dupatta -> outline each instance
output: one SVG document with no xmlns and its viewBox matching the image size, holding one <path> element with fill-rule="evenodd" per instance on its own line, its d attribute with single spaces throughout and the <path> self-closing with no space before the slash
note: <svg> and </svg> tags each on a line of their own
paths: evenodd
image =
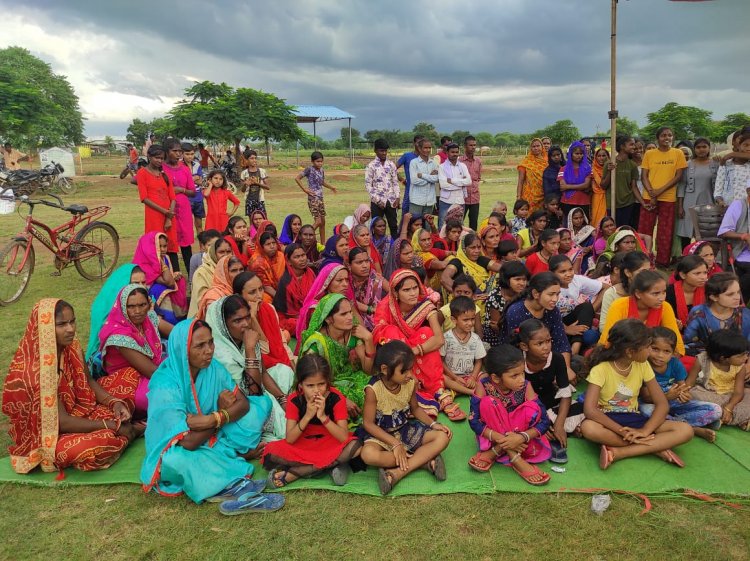
<svg viewBox="0 0 750 561">
<path fill-rule="evenodd" d="M 336 249 L 337 244 L 342 237 L 339 234 L 335 233 L 326 240 L 325 247 L 321 255 L 322 259 L 321 267 L 324 268 L 332 264 L 341 265 L 345 264 L 343 258 L 338 255 Z"/>
<path fill-rule="evenodd" d="M 689 313 L 684 291 L 683 286 L 683 281 L 677 280 L 674 284 L 674 288 L 676 304 L 676 315 L 682 324 L 683 328 L 687 325 Z M 705 303 L 705 287 L 701 286 L 696 288 L 693 295 L 693 300 L 692 307 L 694 307 Z"/>
<path fill-rule="evenodd" d="M 158 317 L 153 311 L 149 311 L 147 316 L 142 325 L 142 333 L 127 316 L 127 300 L 134 290 L 143 287 L 137 284 L 128 284 L 121 291 L 112 307 L 98 336 L 100 343 L 100 349 L 103 361 L 109 347 L 113 346 L 127 348 L 140 352 L 153 361 L 156 366 L 162 362 L 162 349 L 161 340 L 158 330 Z"/>
<path fill-rule="evenodd" d="M 425 286 L 414 271 L 407 269 L 399 269 L 390 278 L 389 296 L 380 301 L 376 308 L 374 316 L 375 324 L 373 335 L 376 344 L 380 344 L 380 340 L 384 330 L 391 326 L 397 327 L 407 339 L 412 339 L 418 335 L 417 331 L 424 323 L 432 312 L 436 310 L 435 306 L 428 298 Z M 398 298 L 396 290 L 396 285 L 409 278 L 415 279 L 419 289 L 418 303 L 404 318 L 402 314 L 398 302 Z"/>
<path fill-rule="evenodd" d="M 568 212 L 567 221 L 568 229 L 570 230 L 574 243 L 580 246 L 583 246 L 592 235 L 596 232 L 596 228 L 590 225 L 589 220 L 584 210 L 580 207 L 575 207 Z M 579 211 L 583 214 L 584 224 L 576 234 L 573 230 L 572 221 L 573 214 L 577 211 Z"/>
<path fill-rule="evenodd" d="M 429 251 L 424 251 L 421 247 L 419 240 L 420 235 L 427 231 L 423 228 L 419 228 L 414 233 L 411 240 L 411 244 L 413 248 L 415 253 L 422 261 L 426 268 L 432 260 L 437 257 Z M 433 245 L 432 237 L 431 238 L 431 249 Z"/>
<path fill-rule="evenodd" d="M 301 218 L 295 214 L 288 214 L 283 223 L 281 231 L 278 239 L 281 244 L 287 245 L 295 242 L 296 240 L 292 232 L 291 227 L 294 218 Z"/>
<path fill-rule="evenodd" d="M 555 230 L 561 234 L 564 232 L 570 233 L 572 242 L 571 249 L 564 254 L 574 263 L 579 256 L 583 249 L 577 244 L 573 238 L 573 233 L 571 229 L 562 227 Z"/>
<path fill-rule="evenodd" d="M 490 277 L 490 272 L 475 261 L 471 261 L 465 252 L 465 248 L 466 236 L 460 241 L 457 253 L 457 257 L 462 264 L 464 273 L 469 275 L 473 278 L 477 285 L 478 290 L 482 292 L 486 291 L 487 283 Z"/>
<path fill-rule="evenodd" d="M 377 263 L 382 267 L 383 264 L 381 256 L 377 249 L 374 245 L 371 236 L 369 247 L 365 248 L 364 247 L 361 249 L 366 249 L 368 252 L 373 264 Z M 355 230 L 360 226 L 366 228 L 366 226 L 359 224 L 355 224 L 355 226 L 351 228 L 348 241 L 350 249 L 360 247 L 355 238 L 354 235 Z M 369 207 L 367 210 L 369 211 Z"/>
<path fill-rule="evenodd" d="M 647 317 L 645 321 L 646 326 L 651 328 L 660 326 L 662 317 L 662 308 L 649 308 Z M 628 318 L 636 319 L 640 319 L 640 316 L 635 296 L 628 296 Z"/>
<path fill-rule="evenodd" d="M 276 295 L 273 300 L 273 304 L 277 311 L 290 318 L 297 318 L 304 303 L 305 298 L 309 293 L 315 281 L 315 274 L 308 266 L 302 276 L 298 278 L 290 264 L 287 262 L 285 271 L 278 284 Z"/>
<path fill-rule="evenodd" d="M 220 259 L 215 267 L 211 286 L 203 295 L 200 300 L 196 317 L 198 319 L 204 319 L 209 305 L 223 296 L 227 296 L 233 294 L 233 289 L 229 277 L 229 262 L 232 256 L 225 256 Z"/>
<path fill-rule="evenodd" d="M 157 295 L 156 300 L 157 307 L 167 295 L 174 305 L 182 309 L 187 308 L 187 297 L 186 282 L 184 277 L 175 281 L 175 287 L 171 288 L 154 282 L 161 276 L 162 270 L 166 267 L 174 276 L 174 270 L 169 257 L 160 255 L 159 244 L 159 236 L 167 236 L 162 232 L 153 231 L 145 234 L 139 238 L 132 262 L 137 265 L 144 271 L 146 278 L 146 283 L 150 288 L 150 294 Z M 162 288 L 153 291 L 155 285 Z"/>
<path fill-rule="evenodd" d="M 385 234 L 379 238 L 376 235 L 374 229 L 375 224 L 380 220 L 386 221 L 381 217 L 377 217 L 371 220 L 369 228 L 371 233 L 371 241 L 380 255 L 381 257 L 381 261 L 384 265 L 387 262 L 390 248 L 392 243 L 392 239 L 388 233 Z M 386 226 L 386 233 L 387 231 L 387 224 Z"/>
<path fill-rule="evenodd" d="M 299 314 L 295 336 L 298 342 L 299 347 L 303 332 L 306 328 L 314 309 L 317 305 L 320 299 L 324 297 L 331 282 L 339 272 L 345 269 L 344 265 L 332 263 L 322 267 L 305 298 Z"/>
<path fill-rule="evenodd" d="M 89 337 L 85 357 L 87 362 L 98 352 L 100 343 L 98 335 L 113 305 L 116 301 L 119 293 L 123 287 L 129 284 L 133 269 L 138 265 L 132 263 L 128 263 L 116 269 L 105 282 L 93 302 L 91 307 Z"/>
<path fill-rule="evenodd" d="M 587 149 L 583 143 L 579 141 L 575 141 L 569 146 L 566 159 L 566 163 L 563 167 L 563 178 L 568 185 L 575 185 L 583 183 L 589 175 L 591 175 L 592 169 L 588 159 Z M 576 148 L 580 148 L 583 152 L 583 157 L 576 172 L 572 158 L 572 153 Z M 563 195 L 564 199 L 566 193 L 573 193 L 573 191 L 566 191 Z"/>
<path fill-rule="evenodd" d="M 191 297 L 188 317 L 194 317 L 198 312 L 198 306 L 202 297 L 205 293 L 212 285 L 217 259 L 216 260 L 215 244 L 211 244 L 207 251 L 203 253 L 202 263 L 195 272 L 192 279 Z"/>
</svg>

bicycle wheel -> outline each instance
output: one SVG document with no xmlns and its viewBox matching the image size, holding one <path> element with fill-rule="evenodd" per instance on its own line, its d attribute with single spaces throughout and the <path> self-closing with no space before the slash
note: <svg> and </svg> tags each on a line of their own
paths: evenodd
<svg viewBox="0 0 750 561">
<path fill-rule="evenodd" d="M 76 188 L 75 184 L 72 179 L 65 177 L 60 176 L 56 181 L 55 186 L 61 193 L 68 195 L 74 194 L 76 192 Z"/>
<path fill-rule="evenodd" d="M 101 222 L 93 222 L 80 231 L 76 236 L 71 248 L 71 257 L 79 274 L 87 280 L 100 280 L 109 276 L 117 264 L 119 253 L 119 236 L 114 227 L 109 224 Z"/>
<path fill-rule="evenodd" d="M 29 250 L 28 257 L 24 263 L 28 241 L 24 240 L 12 240 L 0 252 L 0 306 L 8 305 L 18 300 L 26 289 L 34 269 L 35 257 L 33 245 Z"/>
</svg>

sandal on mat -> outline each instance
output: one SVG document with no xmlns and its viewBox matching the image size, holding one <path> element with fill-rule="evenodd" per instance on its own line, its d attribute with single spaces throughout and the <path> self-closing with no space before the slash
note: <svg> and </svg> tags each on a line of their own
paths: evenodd
<svg viewBox="0 0 750 561">
<path fill-rule="evenodd" d="M 671 449 L 669 449 L 656 453 L 657 456 L 665 461 L 665 462 L 673 464 L 681 468 L 685 467 L 684 461 Z"/>
<path fill-rule="evenodd" d="M 520 456 L 520 454 L 516 454 L 510 461 L 510 467 L 523 479 L 529 484 L 533 486 L 542 486 L 547 484 L 550 480 L 550 474 L 543 472 L 536 466 L 532 466 L 532 469 L 524 472 L 517 471 L 512 465 Z M 539 481 L 532 481 L 531 478 L 535 476 L 539 476 L 543 478 Z"/>
<path fill-rule="evenodd" d="M 602 470 L 606 470 L 614 461 L 614 457 L 613 453 L 611 449 L 605 445 L 601 445 L 600 450 L 599 466 Z"/>
<path fill-rule="evenodd" d="M 450 420 L 455 422 L 462 421 L 466 419 L 466 415 L 455 402 L 451 402 L 443 408 L 443 412 L 447 415 Z"/>
<path fill-rule="evenodd" d="M 394 485 L 392 479 L 384 468 L 378 468 L 378 483 L 381 494 L 385 496 L 389 494 L 392 490 Z"/>
<path fill-rule="evenodd" d="M 479 451 L 470 459 L 468 463 L 470 467 L 480 472 L 488 472 L 496 461 L 492 460 L 487 460 L 482 457 L 482 451 Z M 498 454 L 497 450 L 493 447 L 489 449 L 494 453 L 495 458 Z"/>
<path fill-rule="evenodd" d="M 433 474 L 438 481 L 445 481 L 447 476 L 445 463 L 442 455 L 438 455 L 433 459 L 429 461 L 426 465 L 428 471 Z"/>
<path fill-rule="evenodd" d="M 287 480 L 287 476 L 289 475 L 289 471 L 281 470 L 279 468 L 275 468 L 270 471 L 267 478 L 268 483 L 268 487 L 279 489 L 284 487 L 290 483 Z M 278 474 L 284 474 L 277 477 L 275 476 Z"/>
</svg>

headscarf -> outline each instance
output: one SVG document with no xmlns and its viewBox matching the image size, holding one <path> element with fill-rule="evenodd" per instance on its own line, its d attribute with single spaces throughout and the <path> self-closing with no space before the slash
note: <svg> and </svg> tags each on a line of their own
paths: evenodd
<svg viewBox="0 0 750 561">
<path fill-rule="evenodd" d="M 604 176 L 604 165 L 598 163 L 596 158 L 596 154 L 599 150 L 603 150 L 608 153 L 605 149 L 598 149 L 595 154 L 592 165 L 591 170 L 593 178 L 592 181 L 592 188 L 593 192 L 599 194 L 606 193 L 606 189 L 601 187 L 601 182 Z"/>
<path fill-rule="evenodd" d="M 263 217 L 263 221 L 267 221 L 266 213 L 261 210 L 254 210 L 249 217 L 250 222 L 248 226 L 249 228 L 248 232 L 250 238 L 254 238 L 258 230 L 255 228 L 253 219 L 257 213 Z M 260 228 L 263 228 L 263 223 L 261 223 Z"/>
<path fill-rule="evenodd" d="M 336 250 L 336 247 L 339 241 L 342 237 L 338 234 L 334 234 L 326 240 L 325 248 L 321 255 L 322 259 L 321 268 L 331 264 L 343 265 L 344 261 L 342 257 L 339 256 Z"/>
<path fill-rule="evenodd" d="M 87 362 L 98 352 L 100 343 L 98 335 L 103 325 L 112 306 L 123 287 L 130 284 L 130 280 L 133 270 L 137 265 L 132 263 L 128 263 L 116 269 L 105 282 L 93 302 L 91 309 L 89 335 L 85 358 Z"/>
<path fill-rule="evenodd" d="M 568 212 L 567 221 L 567 225 L 573 236 L 573 242 L 579 245 L 583 245 L 590 236 L 595 233 L 596 229 L 589 224 L 588 218 L 584 210 L 580 207 L 575 207 Z M 579 229 L 578 233 L 574 233 L 572 225 L 572 219 L 573 215 L 576 211 L 580 211 L 583 215 L 584 225 Z"/>
<path fill-rule="evenodd" d="M 350 272 L 350 288 L 352 295 L 352 301 L 361 303 L 367 306 L 376 306 L 381 299 L 382 295 L 382 289 L 384 278 L 380 275 L 371 267 L 369 277 L 361 284 L 356 287 L 354 277 Z M 374 326 L 372 315 L 359 311 L 365 326 L 370 332 Z"/>
<path fill-rule="evenodd" d="M 426 268 L 432 260 L 437 257 L 429 251 L 424 251 L 421 247 L 419 239 L 421 235 L 428 231 L 423 228 L 419 228 L 414 233 L 411 240 L 411 244 L 414 250 L 415 254 L 422 260 Z M 432 249 L 433 245 L 432 236 L 431 237 L 430 242 L 430 246 Z"/>
<path fill-rule="evenodd" d="M 281 244 L 287 245 L 295 242 L 296 240 L 292 232 L 291 227 L 292 223 L 295 218 L 301 218 L 295 214 L 288 214 L 283 223 L 281 231 L 278 240 Z"/>
<path fill-rule="evenodd" d="M 370 213 L 371 211 L 370 205 L 363 203 L 358 206 L 353 215 L 355 220 L 355 225 L 359 224 L 363 224 L 362 219 L 365 213 Z"/>
<path fill-rule="evenodd" d="M 529 149 L 526 155 L 517 166 L 517 170 L 523 168 L 525 171 L 525 184 L 522 193 L 522 197 L 529 202 L 532 211 L 540 208 L 543 197 L 543 173 L 547 166 L 547 159 L 543 151 L 536 157 L 532 152 L 531 147 L 535 141 L 541 143 L 541 139 L 537 138 L 532 138 L 529 144 Z"/>
<path fill-rule="evenodd" d="M 592 171 L 588 158 L 587 150 L 584 144 L 579 141 L 575 141 L 570 146 L 567 153 L 566 163 L 563 169 L 563 178 L 568 185 L 575 185 L 583 183 Z M 578 172 L 575 171 L 571 153 L 577 148 L 581 148 L 583 152 L 583 158 L 579 165 Z M 571 197 L 576 191 L 565 191 L 563 194 L 563 202 Z"/>
<path fill-rule="evenodd" d="M 230 335 L 224 316 L 224 306 L 229 296 L 223 296 L 208 306 L 206 317 L 206 322 L 212 327 L 215 347 L 214 356 L 228 371 L 237 385 L 244 386 L 242 374 L 245 368 L 245 351 L 243 341 L 237 343 Z M 256 357 L 260 354 L 259 344 L 256 350 Z"/>
<path fill-rule="evenodd" d="M 635 231 L 624 229 L 619 229 L 609 236 L 605 252 L 602 253 L 602 257 L 606 257 L 607 261 L 611 261 L 612 257 L 616 254 L 616 245 L 626 237 L 631 236 L 638 240 Z"/>
<path fill-rule="evenodd" d="M 494 225 L 490 225 L 487 218 L 487 223 L 480 226 L 478 232 L 478 236 L 480 240 L 482 247 L 482 251 L 484 255 L 492 259 L 497 259 L 496 255 L 487 255 L 484 248 L 484 238 L 489 232 L 493 230 L 500 235 L 499 229 Z"/>
<path fill-rule="evenodd" d="M 425 287 L 415 272 L 409 269 L 399 269 L 390 277 L 389 296 L 380 301 L 375 311 L 375 328 L 373 332 L 373 337 L 377 345 L 381 337 L 381 332 L 391 326 L 396 326 L 404 335 L 408 339 L 414 336 L 416 331 L 436 308 L 429 299 Z M 396 286 L 408 278 L 416 280 L 419 290 L 418 303 L 405 319 L 399 307 Z"/>
<path fill-rule="evenodd" d="M 377 249 L 374 245 L 371 236 L 370 241 L 369 248 L 362 248 L 368 250 L 371 259 L 373 264 L 377 263 L 382 268 L 382 259 Z M 356 224 L 350 229 L 349 238 L 349 248 L 352 249 L 359 246 L 354 235 L 355 230 L 359 227 L 364 228 L 368 228 L 363 224 Z"/>
<path fill-rule="evenodd" d="M 480 265 L 476 261 L 472 261 L 465 252 L 466 241 L 467 237 L 464 237 L 459 244 L 457 256 L 463 267 L 463 273 L 471 276 L 476 283 L 479 290 L 483 292 L 489 279 L 490 275 L 489 271 Z"/>
<path fill-rule="evenodd" d="M 319 301 L 311 317 L 307 328 L 302 332 L 300 345 L 303 349 L 306 342 L 312 334 L 318 332 L 323 327 L 325 320 L 330 314 L 333 309 L 338 302 L 346 298 L 343 294 L 326 294 Z"/>
<path fill-rule="evenodd" d="M 156 365 L 160 364 L 162 359 L 162 349 L 160 336 L 158 330 L 158 318 L 153 310 L 149 311 L 140 331 L 130 320 L 127 313 L 127 300 L 134 290 L 143 287 L 138 284 L 128 284 L 120 292 L 108 315 L 106 320 L 99 333 L 100 349 L 103 361 L 108 348 L 112 346 L 128 348 L 139 352 L 149 358 Z"/>
<path fill-rule="evenodd" d="M 333 229 L 333 235 L 340 236 L 341 236 L 341 231 L 345 224 L 341 223 L 336 225 L 335 225 Z"/>
<path fill-rule="evenodd" d="M 225 256 L 220 259 L 215 267 L 211 286 L 203 295 L 200 300 L 196 317 L 198 319 L 204 319 L 209 305 L 223 296 L 227 296 L 233 293 L 232 285 L 229 279 L 229 262 L 232 256 Z"/>
<path fill-rule="evenodd" d="M 393 241 L 388 257 L 388 261 L 385 264 L 384 271 L 384 275 L 387 279 L 398 269 L 402 268 L 402 265 L 400 261 L 401 250 L 404 243 L 411 244 L 411 242 L 403 238 L 398 238 Z M 425 266 L 422 260 L 422 258 L 415 254 L 412 264 L 412 268 Z"/>
<path fill-rule="evenodd" d="M 375 224 L 379 219 L 385 221 L 382 217 L 374 217 L 370 222 L 371 241 L 381 256 L 383 264 L 387 261 L 392 239 L 387 232 L 387 222 L 386 225 L 386 232 L 382 237 L 378 238 L 374 231 Z"/>
<path fill-rule="evenodd" d="M 139 238 L 132 262 L 137 265 L 144 271 L 146 278 L 146 282 L 150 287 L 162 273 L 162 267 L 166 265 L 172 269 L 168 259 L 164 260 L 160 255 L 159 246 L 159 236 L 167 236 L 161 232 L 153 231 L 145 234 Z"/>
<path fill-rule="evenodd" d="M 304 301 L 299 314 L 296 331 L 296 338 L 299 344 L 303 331 L 306 327 L 312 313 L 312 309 L 317 306 L 318 302 L 327 292 L 328 287 L 337 274 L 346 268 L 341 264 L 331 263 L 322 267 Z"/>
<path fill-rule="evenodd" d="M 446 212 L 440 232 L 440 236 L 443 238 L 447 238 L 447 222 L 450 220 L 455 220 L 463 224 L 464 213 L 464 209 L 463 205 L 457 204 L 452 204 Z M 470 231 L 468 229 L 464 228 L 464 232 Z"/>
<path fill-rule="evenodd" d="M 313 284 L 315 279 L 315 275 L 309 267 L 306 268 L 301 278 L 298 278 L 288 259 L 286 261 L 286 269 L 279 281 L 276 294 L 273 300 L 274 307 L 281 313 L 288 317 L 294 318 L 298 316 L 300 310 L 305 298 Z M 295 243 L 288 245 L 285 249 L 285 257 L 290 257 L 298 249 L 303 249 L 301 245 Z M 293 303 L 299 303 L 294 307 L 289 305 Z"/>
<path fill-rule="evenodd" d="M 212 285 L 217 258 L 216 256 L 215 243 L 212 243 L 203 254 L 202 263 L 194 273 L 191 285 L 191 297 L 188 317 L 194 317 L 198 311 L 198 306 L 203 295 Z"/>
</svg>

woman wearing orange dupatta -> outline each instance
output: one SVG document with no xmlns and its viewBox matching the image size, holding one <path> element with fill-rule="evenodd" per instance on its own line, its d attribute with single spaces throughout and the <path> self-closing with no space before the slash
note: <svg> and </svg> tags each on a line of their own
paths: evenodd
<svg viewBox="0 0 750 561">
<path fill-rule="evenodd" d="M 228 296 L 233 293 L 232 284 L 235 277 L 241 273 L 244 269 L 240 260 L 234 256 L 227 256 L 221 258 L 215 266 L 212 285 L 202 296 L 198 307 L 198 311 L 195 317 L 201 320 L 205 319 L 208 306 L 215 301 L 224 296 Z"/>
<path fill-rule="evenodd" d="M 543 184 L 543 173 L 547 166 L 547 161 L 543 152 L 542 142 L 538 137 L 531 140 L 529 152 L 517 166 L 518 173 L 517 194 L 517 199 L 522 199 L 529 202 L 530 208 L 530 212 L 541 209 L 544 197 Z"/>
<path fill-rule="evenodd" d="M 419 404 L 431 417 L 436 418 L 439 410 L 443 410 L 452 421 L 465 420 L 466 415 L 453 400 L 452 393 L 444 387 L 443 365 L 439 350 L 444 343 L 442 329 L 438 321 L 437 309 L 427 296 L 426 289 L 415 272 L 407 269 L 397 269 L 391 277 L 389 295 L 378 303 L 374 316 L 375 324 L 373 339 L 376 344 L 381 345 L 393 340 L 403 341 L 411 347 L 415 355 L 413 371 L 418 383 L 417 398 Z"/>
<path fill-rule="evenodd" d="M 264 290 L 263 301 L 271 305 L 280 280 L 286 269 L 286 262 L 284 256 L 279 250 L 279 246 L 275 234 L 268 231 L 264 231 L 259 227 L 256 243 L 256 248 L 248 264 L 248 268 L 257 274 L 263 284 Z"/>
<path fill-rule="evenodd" d="M 107 468 L 115 462 L 129 443 L 143 433 L 143 426 L 130 424 L 131 410 L 124 401 L 116 399 L 88 375 L 79 341 L 75 336 L 75 317 L 73 308 L 65 301 L 54 299 L 43 299 L 34 306 L 26 330 L 12 361 L 4 385 L 2 411 L 10 420 L 9 434 L 13 442 L 9 448 L 12 468 L 18 473 L 27 473 L 39 465 L 47 473 L 71 467 L 87 471 Z"/>
<path fill-rule="evenodd" d="M 609 160 L 609 154 L 606 149 L 600 148 L 596 152 L 592 166 L 592 186 L 591 211 L 590 224 L 598 224 L 607 215 L 607 189 L 602 187 L 601 184 L 604 174 L 605 168 Z"/>
<path fill-rule="evenodd" d="M 368 251 L 372 262 L 372 267 L 377 273 L 382 275 L 383 267 L 382 257 L 372 242 L 370 230 L 365 224 L 357 224 L 350 230 L 349 237 L 349 248 L 352 249 L 356 247 L 360 247 Z"/>
</svg>

